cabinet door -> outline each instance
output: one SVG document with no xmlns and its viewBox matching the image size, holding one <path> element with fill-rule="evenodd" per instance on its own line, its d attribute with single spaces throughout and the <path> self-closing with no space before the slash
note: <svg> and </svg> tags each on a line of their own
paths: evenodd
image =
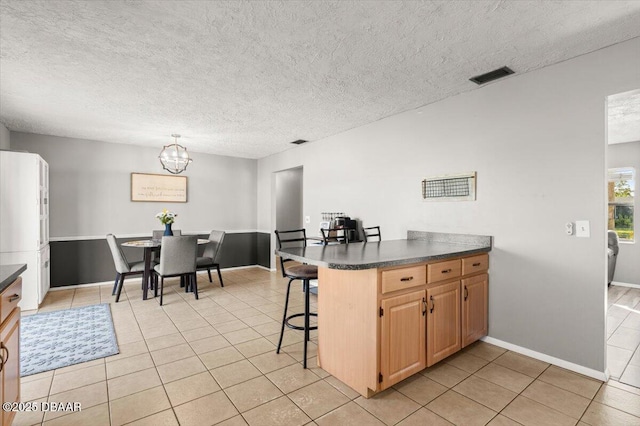
<svg viewBox="0 0 640 426">
<path fill-rule="evenodd" d="M 0 330 L 1 350 L 2 356 L 5 361 L 3 366 L 1 375 L 2 379 L 2 402 L 20 402 L 20 379 L 19 356 L 19 332 L 20 312 L 20 308 L 15 308 Z M 16 412 L 3 410 L 2 421 L 2 425 L 10 425 Z"/>
<path fill-rule="evenodd" d="M 474 277 L 462 280 L 462 290 L 463 294 L 462 309 L 462 348 L 487 335 L 488 331 L 488 274 L 483 274 Z"/>
<path fill-rule="evenodd" d="M 427 322 L 427 367 L 436 363 L 461 349 L 460 306 L 460 281 L 456 281 L 432 287 L 427 289 L 427 303 L 428 307 Z"/>
<path fill-rule="evenodd" d="M 422 290 L 381 300 L 381 305 L 383 312 L 381 319 L 381 369 L 382 379 L 380 388 L 384 389 L 400 381 L 425 368 L 425 330 L 426 306 L 425 291 Z"/>
</svg>

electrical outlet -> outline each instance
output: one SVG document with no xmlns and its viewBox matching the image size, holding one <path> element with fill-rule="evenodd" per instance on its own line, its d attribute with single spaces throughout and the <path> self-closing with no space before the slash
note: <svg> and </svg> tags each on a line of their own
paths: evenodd
<svg viewBox="0 0 640 426">
<path fill-rule="evenodd" d="M 567 222 L 565 225 L 565 233 L 568 235 L 573 235 L 574 227 L 572 222 Z"/>
<path fill-rule="evenodd" d="M 305 223 L 308 224 L 309 224 L 311 220 L 310 221 L 310 216 L 305 216 Z"/>
</svg>

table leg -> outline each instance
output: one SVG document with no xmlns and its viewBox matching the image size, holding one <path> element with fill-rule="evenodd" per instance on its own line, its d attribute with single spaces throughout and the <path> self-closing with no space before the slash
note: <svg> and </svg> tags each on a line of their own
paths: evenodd
<svg viewBox="0 0 640 426">
<path fill-rule="evenodd" d="M 307 347 L 309 339 L 309 317 L 310 303 L 309 298 L 310 288 L 310 284 L 309 280 L 304 280 L 305 290 L 305 307 L 304 322 L 305 326 L 304 335 L 304 353 L 303 368 L 306 369 L 307 367 Z"/>
<path fill-rule="evenodd" d="M 143 275 L 143 300 L 147 300 L 148 294 L 150 275 L 151 255 L 152 251 L 152 247 L 144 247 L 144 261 L 145 265 Z"/>
</svg>

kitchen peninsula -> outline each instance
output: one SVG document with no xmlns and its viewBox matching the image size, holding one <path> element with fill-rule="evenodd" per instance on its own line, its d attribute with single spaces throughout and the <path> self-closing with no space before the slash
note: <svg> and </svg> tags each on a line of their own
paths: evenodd
<svg viewBox="0 0 640 426">
<path fill-rule="evenodd" d="M 364 396 L 369 397 L 443 359 L 487 334 L 488 300 L 488 254 L 492 245 L 492 237 L 469 235 L 408 231 L 408 239 L 339 245 L 287 248 L 277 251 L 279 256 L 318 266 L 318 365 L 325 370 Z"/>
</svg>

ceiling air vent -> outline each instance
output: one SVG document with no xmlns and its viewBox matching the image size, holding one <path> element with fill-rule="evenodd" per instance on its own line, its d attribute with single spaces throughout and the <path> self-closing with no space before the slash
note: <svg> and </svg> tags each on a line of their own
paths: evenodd
<svg viewBox="0 0 640 426">
<path fill-rule="evenodd" d="M 504 67 L 491 71 L 487 73 L 470 78 L 470 82 L 471 81 L 479 85 L 501 78 L 514 73 L 514 71 L 509 68 L 505 66 Z"/>
<path fill-rule="evenodd" d="M 300 139 L 296 140 L 290 143 L 294 144 L 299 145 L 309 142 L 306 140 L 305 140 Z"/>
</svg>

